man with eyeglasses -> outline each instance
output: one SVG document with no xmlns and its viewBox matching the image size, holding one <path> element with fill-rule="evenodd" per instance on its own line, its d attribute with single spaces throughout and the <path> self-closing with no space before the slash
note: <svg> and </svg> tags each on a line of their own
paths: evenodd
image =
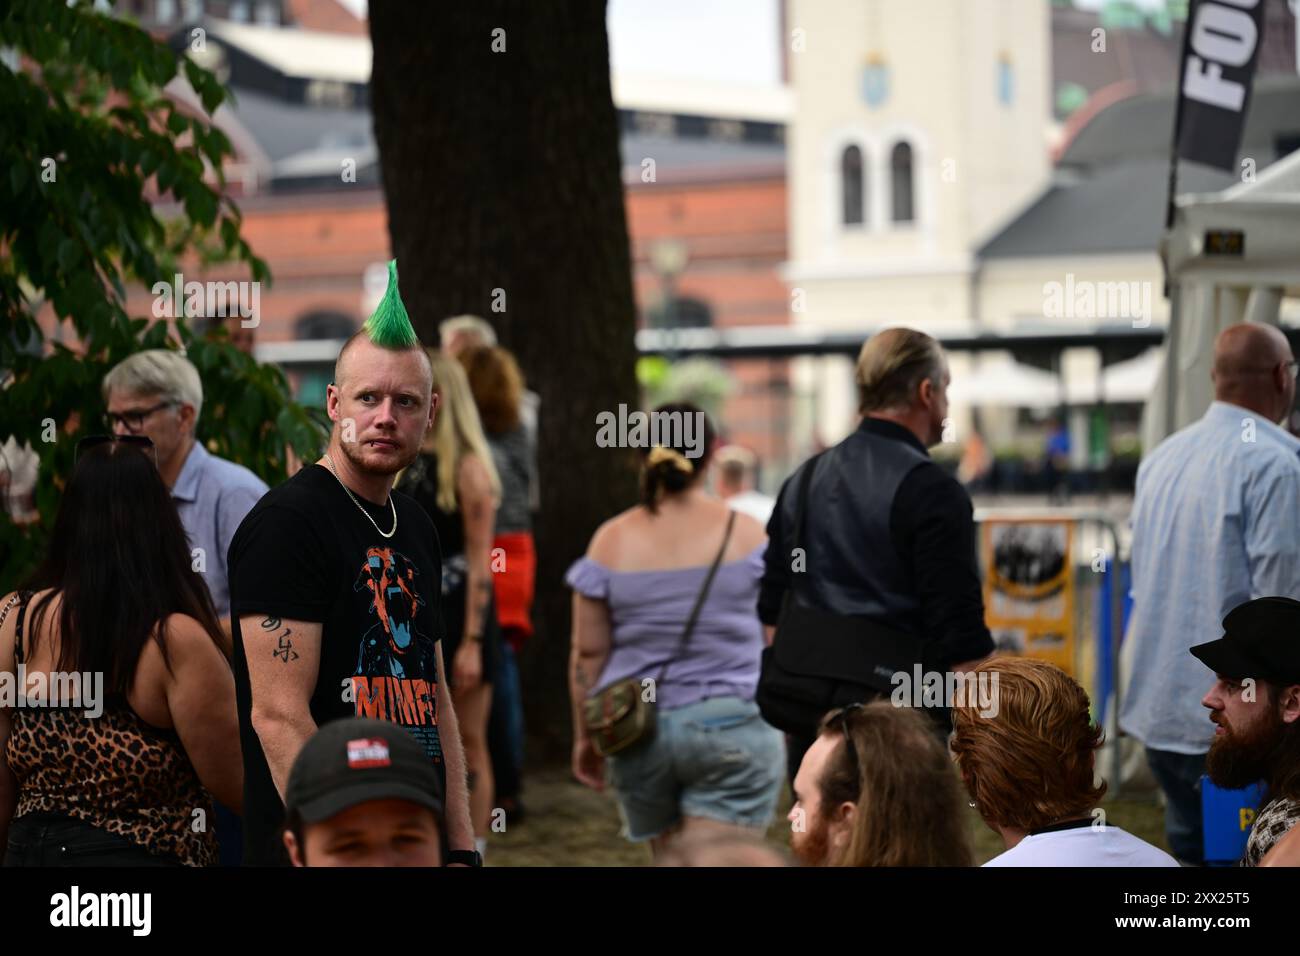
<svg viewBox="0 0 1300 956">
<path fill-rule="evenodd" d="M 1215 342 L 1212 372 L 1216 398 L 1200 420 L 1171 436 L 1147 455 L 1139 470 L 1132 513 L 1132 589 L 1134 608 L 1125 655 L 1131 679 L 1122 701 L 1120 729 L 1144 743 L 1149 767 L 1167 797 L 1166 836 L 1176 858 L 1194 864 L 1204 860 L 1199 784 L 1213 740 L 1213 728 L 1200 712 L 1205 673 L 1187 651 L 1202 635 L 1214 631 L 1234 607 L 1264 596 L 1300 598 L 1300 441 L 1278 425 L 1294 408 L 1296 362 L 1286 336 L 1277 327 L 1241 322 L 1223 329 Z"/>
<path fill-rule="evenodd" d="M 228 641 L 231 635 L 227 553 L 238 525 L 267 490 L 267 485 L 247 468 L 210 454 L 194 437 L 203 399 L 201 379 L 193 364 L 177 352 L 164 349 L 141 351 L 115 366 L 105 377 L 101 388 L 107 408 L 106 423 L 113 435 L 142 435 L 152 440 L 159 472 L 170 489 L 190 542 L 193 565 L 204 576 Z"/>
</svg>

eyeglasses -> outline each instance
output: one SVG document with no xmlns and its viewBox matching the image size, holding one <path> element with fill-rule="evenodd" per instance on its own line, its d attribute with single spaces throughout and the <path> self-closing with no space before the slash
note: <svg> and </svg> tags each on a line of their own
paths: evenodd
<svg viewBox="0 0 1300 956">
<path fill-rule="evenodd" d="M 175 401 L 164 401 L 149 408 L 119 413 L 107 412 L 104 417 L 105 424 L 112 431 L 119 422 L 132 432 L 138 432 L 143 426 L 144 420 L 160 409 L 177 405 Z"/>
<path fill-rule="evenodd" d="M 138 449 L 147 454 L 156 466 L 156 453 L 154 443 L 148 437 L 139 435 L 96 435 L 86 437 L 78 441 L 75 450 L 74 463 L 79 460 L 83 453 L 95 447 L 109 443 L 122 443 Z"/>
<path fill-rule="evenodd" d="M 852 774 L 852 779 L 857 779 L 859 774 L 858 758 L 850 730 L 848 718 L 850 713 L 866 707 L 865 703 L 855 702 L 831 712 L 826 719 L 827 727 L 839 723 L 849 758 Z"/>
</svg>

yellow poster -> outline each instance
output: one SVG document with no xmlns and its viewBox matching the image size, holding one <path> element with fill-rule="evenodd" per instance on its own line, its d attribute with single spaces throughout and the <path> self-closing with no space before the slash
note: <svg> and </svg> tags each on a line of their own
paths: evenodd
<svg viewBox="0 0 1300 956">
<path fill-rule="evenodd" d="M 1075 650 L 1074 577 L 1072 571 L 1072 523 L 1046 519 L 984 521 L 982 528 L 982 543 L 986 621 L 998 651 L 1047 660 L 1074 677 Z"/>
</svg>

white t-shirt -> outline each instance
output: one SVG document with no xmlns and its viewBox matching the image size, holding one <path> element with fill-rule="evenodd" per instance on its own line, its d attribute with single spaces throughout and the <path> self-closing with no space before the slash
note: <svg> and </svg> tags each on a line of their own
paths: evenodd
<svg viewBox="0 0 1300 956">
<path fill-rule="evenodd" d="M 1167 853 L 1117 827 L 1090 825 L 1027 836 L 1015 846 L 984 864 L 985 867 L 1177 867 L 1177 861 Z"/>
</svg>

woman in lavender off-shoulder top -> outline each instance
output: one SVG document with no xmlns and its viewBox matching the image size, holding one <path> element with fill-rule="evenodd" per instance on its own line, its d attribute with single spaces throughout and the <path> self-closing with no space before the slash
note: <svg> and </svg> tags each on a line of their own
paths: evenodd
<svg viewBox="0 0 1300 956">
<path fill-rule="evenodd" d="M 609 781 L 617 795 L 627 839 L 648 842 L 657 858 L 675 838 L 717 831 L 763 832 L 775 813 L 785 761 L 783 735 L 763 721 L 753 700 L 764 637 L 755 609 L 767 538 L 761 524 L 738 513 L 728 535 L 730 509 L 707 491 L 704 480 L 713 443 L 713 429 L 700 409 L 686 404 L 660 407 L 654 414 L 678 414 L 689 427 L 672 431 L 681 444 L 643 449 L 642 503 L 605 522 L 593 537 L 586 555 L 571 566 L 565 578 L 574 591 L 574 629 L 570 676 L 575 732 L 573 771 L 580 782 L 599 790 Z M 582 725 L 582 701 L 604 688 L 626 678 L 654 681 L 658 728 L 652 740 L 605 759 L 596 752 Z M 678 653 L 687 619 L 725 536 L 726 548 L 685 650 Z"/>
</svg>

